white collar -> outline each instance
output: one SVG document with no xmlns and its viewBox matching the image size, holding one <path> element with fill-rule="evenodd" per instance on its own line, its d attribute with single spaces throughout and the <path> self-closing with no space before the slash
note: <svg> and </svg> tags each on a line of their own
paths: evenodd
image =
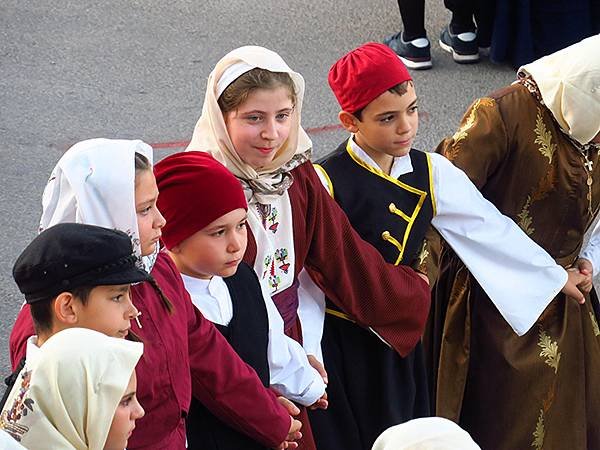
<svg viewBox="0 0 600 450">
<path fill-rule="evenodd" d="M 407 155 L 399 157 L 394 157 L 390 172 L 390 176 L 394 178 L 398 178 L 403 175 L 412 172 L 413 168 L 410 156 L 410 152 Z M 378 169 L 383 170 L 355 141 L 353 135 L 350 141 L 350 145 L 355 154 L 364 162 Z"/>
</svg>

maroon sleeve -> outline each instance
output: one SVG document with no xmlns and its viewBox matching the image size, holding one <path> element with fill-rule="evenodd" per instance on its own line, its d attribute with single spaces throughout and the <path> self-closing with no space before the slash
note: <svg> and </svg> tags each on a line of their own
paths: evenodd
<svg viewBox="0 0 600 450">
<path fill-rule="evenodd" d="M 34 328 L 29 305 L 25 304 L 19 312 L 16 320 L 9 337 L 9 350 L 12 369 L 13 371 L 26 354 L 27 342 L 28 338 L 36 334 Z"/>
<path fill-rule="evenodd" d="M 241 359 L 211 322 L 205 318 L 193 304 L 184 286 L 179 273 L 175 272 L 174 280 L 178 280 L 182 294 L 187 300 L 185 304 L 188 309 L 188 341 L 193 395 L 216 416 L 229 425 L 267 447 L 276 447 L 286 439 L 291 423 L 290 416 L 285 408 L 280 405 L 275 394 L 263 386 L 255 371 Z M 172 269 L 177 271 L 173 264 Z"/>
<path fill-rule="evenodd" d="M 304 164 L 297 168 L 299 192 L 306 197 L 302 200 L 307 237 L 310 241 L 307 255 L 304 265 L 314 280 L 329 298 L 360 324 L 371 327 L 402 356 L 407 355 L 419 341 L 423 332 L 430 305 L 430 291 L 426 282 L 410 267 L 389 265 L 374 247 L 360 238 L 342 210 L 323 187 L 311 164 Z"/>
</svg>

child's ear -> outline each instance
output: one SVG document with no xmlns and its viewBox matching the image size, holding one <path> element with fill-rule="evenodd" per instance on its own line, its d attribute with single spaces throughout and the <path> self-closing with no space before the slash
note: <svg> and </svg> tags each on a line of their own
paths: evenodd
<svg viewBox="0 0 600 450">
<path fill-rule="evenodd" d="M 352 133 L 356 133 L 359 129 L 358 128 L 358 119 L 352 114 L 346 111 L 339 111 L 338 117 L 343 127 L 348 131 Z"/>
<path fill-rule="evenodd" d="M 54 310 L 54 320 L 59 323 L 72 326 L 76 325 L 78 318 L 78 313 L 82 305 L 77 303 L 75 298 L 70 292 L 63 292 L 56 297 L 53 308 Z"/>
</svg>

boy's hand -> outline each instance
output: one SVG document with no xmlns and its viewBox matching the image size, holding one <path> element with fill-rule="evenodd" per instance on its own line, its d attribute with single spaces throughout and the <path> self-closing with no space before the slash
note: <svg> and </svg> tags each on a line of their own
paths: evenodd
<svg viewBox="0 0 600 450">
<path fill-rule="evenodd" d="M 578 268 L 572 267 L 567 270 L 568 275 L 568 279 L 565 285 L 561 291 L 567 296 L 575 299 L 578 303 L 583 304 L 585 303 L 585 298 L 582 292 L 577 286 L 585 282 L 587 276 L 581 273 Z"/>
<path fill-rule="evenodd" d="M 580 290 L 586 293 L 590 292 L 593 286 L 593 266 L 591 261 L 587 259 L 583 258 L 578 258 L 573 267 L 578 269 L 580 274 L 584 275 L 585 279 L 577 285 Z"/>
<path fill-rule="evenodd" d="M 307 358 L 310 364 L 321 376 L 325 384 L 328 384 L 328 376 L 323 364 L 313 355 L 307 355 Z"/>
<path fill-rule="evenodd" d="M 300 421 L 297 420 L 290 417 L 291 423 L 289 431 L 285 441 L 282 442 L 277 448 L 277 450 L 292 449 L 296 449 L 299 445 L 294 441 L 302 437 L 302 433 L 299 431 L 302 425 Z M 283 405 L 287 407 L 287 405 L 279 400 Z M 284 397 L 279 397 L 281 400 Z M 290 403 L 289 400 L 285 399 Z"/>
<path fill-rule="evenodd" d="M 325 410 L 328 406 L 328 401 L 327 392 L 325 392 L 317 401 L 308 407 L 308 408 L 312 410 L 321 409 Z"/>
<path fill-rule="evenodd" d="M 300 412 L 299 408 L 292 402 L 288 399 L 282 396 L 280 396 L 277 398 L 280 404 L 285 407 L 288 412 L 291 416 L 295 416 L 299 414 Z"/>
</svg>

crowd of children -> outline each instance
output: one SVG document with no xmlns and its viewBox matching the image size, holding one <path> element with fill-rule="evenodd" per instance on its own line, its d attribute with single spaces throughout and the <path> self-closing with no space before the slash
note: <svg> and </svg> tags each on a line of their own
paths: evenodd
<svg viewBox="0 0 600 450">
<path fill-rule="evenodd" d="M 599 448 L 600 391 L 594 377 L 600 368 L 600 308 L 591 281 L 600 260 L 600 226 L 583 250 L 583 234 L 591 226 L 600 206 L 600 34 L 522 68 L 515 85 L 473 102 L 459 130 L 432 153 L 411 149 L 418 127 L 418 98 L 415 83 L 397 55 L 385 45 L 368 43 L 341 57 L 329 71 L 329 84 L 340 105 L 339 120 L 350 136 L 320 164 L 311 163 L 311 141 L 300 125 L 305 80 L 277 54 L 260 46 L 241 47 L 224 56 L 210 73 L 202 111 L 188 148 L 153 165 L 152 148 L 141 141 L 93 139 L 74 144 L 59 160 L 43 193 L 40 233 L 17 259 L 12 273 L 25 301 L 9 337 L 12 368 L 0 415 L 0 445 L 33 449 L 321 449 L 478 448 Z"/>
</svg>

